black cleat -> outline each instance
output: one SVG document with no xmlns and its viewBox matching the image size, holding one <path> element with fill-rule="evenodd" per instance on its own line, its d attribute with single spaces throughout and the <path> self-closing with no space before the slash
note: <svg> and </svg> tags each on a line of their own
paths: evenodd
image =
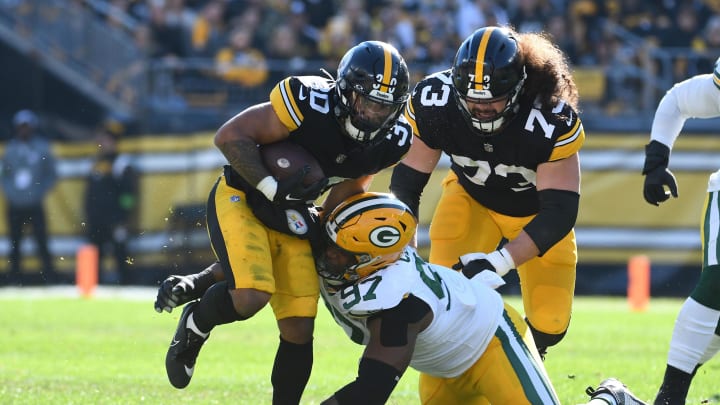
<svg viewBox="0 0 720 405">
<path fill-rule="evenodd" d="M 181 389 L 186 387 L 189 383 L 192 377 L 197 357 L 202 346 L 209 336 L 203 337 L 189 329 L 187 323 L 190 314 L 193 308 L 197 305 L 198 301 L 194 301 L 187 304 L 184 308 L 179 321 L 178 326 L 167 353 L 165 362 L 167 375 L 170 382 L 175 388 Z"/>
<path fill-rule="evenodd" d="M 605 400 L 613 399 L 615 401 L 615 405 L 648 405 L 639 399 L 620 381 L 614 378 L 608 378 L 600 383 L 600 384 L 596 390 L 589 386 L 586 390 L 586 394 L 589 395 L 591 400 L 597 398 Z"/>
</svg>

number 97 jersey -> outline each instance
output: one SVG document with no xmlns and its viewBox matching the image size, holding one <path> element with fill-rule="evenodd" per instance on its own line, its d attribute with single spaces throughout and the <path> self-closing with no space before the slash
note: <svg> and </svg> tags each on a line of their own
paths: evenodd
<svg viewBox="0 0 720 405">
<path fill-rule="evenodd" d="M 551 110 L 543 110 L 529 102 L 521 101 L 516 116 L 500 130 L 492 135 L 481 135 L 466 123 L 453 92 L 450 69 L 426 77 L 416 85 L 405 111 L 405 116 L 412 126 L 416 137 L 430 148 L 442 150 L 451 158 L 451 169 L 457 176 L 460 184 L 477 201 L 486 207 L 503 214 L 517 217 L 535 215 L 538 210 L 536 179 L 538 165 L 566 158 L 578 152 L 584 142 L 585 136 L 581 121 L 572 107 L 561 101 Z"/>
</svg>

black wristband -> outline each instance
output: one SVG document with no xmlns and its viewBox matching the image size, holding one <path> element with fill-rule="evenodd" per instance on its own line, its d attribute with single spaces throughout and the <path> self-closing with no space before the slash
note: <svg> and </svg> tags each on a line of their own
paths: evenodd
<svg viewBox="0 0 720 405">
<path fill-rule="evenodd" d="M 402 163 L 398 163 L 393 170 L 389 187 L 391 192 L 399 199 L 408 206 L 417 218 L 419 218 L 419 211 L 420 197 L 424 188 L 430 179 L 431 174 L 421 172 Z"/>
<path fill-rule="evenodd" d="M 645 160 L 642 172 L 643 175 L 659 167 L 668 168 L 670 151 L 669 147 L 653 139 L 650 143 L 645 146 Z"/>
<path fill-rule="evenodd" d="M 355 381 L 345 386 L 334 394 L 335 399 L 342 405 L 364 405 L 385 404 L 391 393 L 399 381 L 402 374 L 393 367 L 386 363 L 369 358 L 361 358 L 358 370 L 358 376 Z"/>
</svg>

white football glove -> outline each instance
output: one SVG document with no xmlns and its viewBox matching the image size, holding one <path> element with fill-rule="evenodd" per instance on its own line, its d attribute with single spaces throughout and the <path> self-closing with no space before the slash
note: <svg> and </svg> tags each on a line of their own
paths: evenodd
<svg viewBox="0 0 720 405">
<path fill-rule="evenodd" d="M 470 278 L 484 270 L 489 270 L 493 271 L 502 277 L 508 273 L 512 269 L 516 267 L 512 257 L 506 249 L 503 248 L 487 254 L 485 253 L 470 253 L 460 257 L 460 262 L 452 267 L 458 270 L 462 270 L 464 274 Z"/>
</svg>

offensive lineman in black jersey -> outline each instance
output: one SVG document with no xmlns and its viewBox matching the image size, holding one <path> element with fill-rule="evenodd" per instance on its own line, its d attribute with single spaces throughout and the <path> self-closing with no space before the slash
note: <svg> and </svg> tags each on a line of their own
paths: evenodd
<svg viewBox="0 0 720 405">
<path fill-rule="evenodd" d="M 578 152 L 584 141 L 584 131 L 577 113 L 578 92 L 563 53 L 540 34 L 519 34 L 508 28 L 486 27 L 476 31 L 461 44 L 451 69 L 430 75 L 416 85 L 406 109 L 406 116 L 414 128 L 415 139 L 409 153 L 394 169 L 390 189 L 417 214 L 420 195 L 443 152 L 451 157 L 451 170 L 443 182 L 443 192 L 430 225 L 430 262 L 448 266 L 463 267 L 464 274 L 471 276 L 485 269 L 492 269 L 502 276 L 517 267 L 521 285 L 525 314 L 540 353 L 561 341 L 569 325 L 574 292 L 577 255 L 574 227 L 579 201 L 580 173 Z M 508 242 L 503 246 L 499 246 L 504 237 Z"/>
<path fill-rule="evenodd" d="M 189 384 L 199 351 L 214 326 L 250 318 L 269 302 L 274 311 L 280 332 L 280 341 L 272 372 L 273 404 L 297 404 L 309 378 L 313 360 L 312 341 L 319 290 L 310 242 L 313 225 L 313 202 L 328 187 L 332 187 L 322 206 L 328 211 L 350 195 L 366 191 L 374 174 L 398 162 L 408 152 L 412 139 L 412 129 L 401 113 L 409 94 L 409 73 L 406 63 L 394 47 L 380 41 L 366 41 L 350 49 L 340 62 L 336 80 L 319 76 L 289 77 L 277 84 L 270 94 L 270 101 L 248 108 L 225 123 L 216 134 L 215 143 L 229 162 L 209 195 L 207 211 L 208 232 L 218 261 L 202 272 L 188 276 L 169 276 L 160 286 L 155 308 L 159 312 L 190 302 L 185 306 L 166 358 L 166 370 L 172 386 L 183 388 Z M 309 186 L 302 186 L 303 170 L 284 180 L 275 179 L 262 164 L 258 146 L 285 139 L 301 144 L 318 160 L 327 179 Z"/>
</svg>

